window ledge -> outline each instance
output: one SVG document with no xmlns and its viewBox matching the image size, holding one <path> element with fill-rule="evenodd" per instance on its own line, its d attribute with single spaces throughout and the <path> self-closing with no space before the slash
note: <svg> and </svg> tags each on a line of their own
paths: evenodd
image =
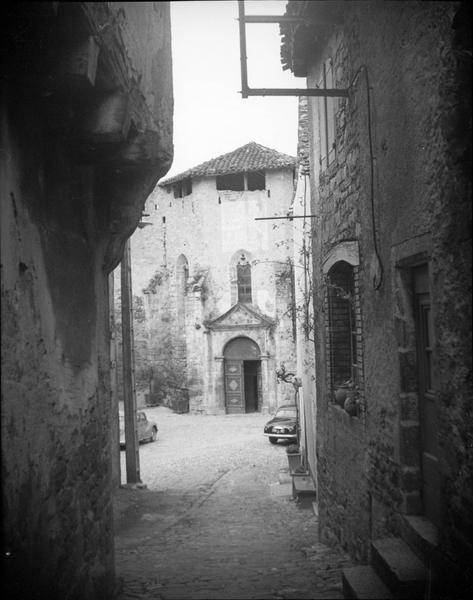
<svg viewBox="0 0 473 600">
<path fill-rule="evenodd" d="M 356 416 L 352 416 L 347 413 L 342 407 L 335 403 L 329 402 L 329 406 L 331 410 L 332 414 L 336 415 L 337 419 L 342 421 L 347 424 L 355 426 L 362 422 L 360 414 Z"/>
</svg>

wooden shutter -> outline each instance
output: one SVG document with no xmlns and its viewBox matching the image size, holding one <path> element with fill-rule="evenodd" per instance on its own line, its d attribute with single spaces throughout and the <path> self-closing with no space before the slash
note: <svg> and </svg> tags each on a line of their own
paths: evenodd
<svg viewBox="0 0 473 600">
<path fill-rule="evenodd" d="M 245 412 L 244 405 L 244 393 L 243 370 L 243 360 L 231 360 L 225 359 L 225 396 L 226 410 L 227 414 L 239 414 Z"/>
<path fill-rule="evenodd" d="M 335 98 L 326 98 L 326 111 L 327 133 L 327 165 L 331 164 L 335 157 Z M 325 87 L 331 90 L 334 86 L 333 69 L 332 59 L 327 59 L 324 66 L 325 70 Z"/>
</svg>

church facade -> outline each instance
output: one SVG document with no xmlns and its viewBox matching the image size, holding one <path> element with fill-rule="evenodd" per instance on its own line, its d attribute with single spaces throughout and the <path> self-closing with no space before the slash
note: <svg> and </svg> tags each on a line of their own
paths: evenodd
<svg viewBox="0 0 473 600">
<path fill-rule="evenodd" d="M 137 374 L 145 371 L 149 397 L 188 397 L 190 412 L 209 414 L 232 414 L 258 411 L 273 412 L 279 405 L 295 401 L 292 386 L 278 385 L 275 371 L 283 361 L 288 372 L 295 369 L 296 354 L 295 345 L 296 321 L 294 296 L 293 223 L 287 217 L 293 201 L 296 159 L 255 143 L 251 143 L 161 182 L 146 203 L 144 221 L 150 224 L 137 230 L 131 241 L 133 292 L 140 309 L 140 322 L 135 328 Z"/>
</svg>

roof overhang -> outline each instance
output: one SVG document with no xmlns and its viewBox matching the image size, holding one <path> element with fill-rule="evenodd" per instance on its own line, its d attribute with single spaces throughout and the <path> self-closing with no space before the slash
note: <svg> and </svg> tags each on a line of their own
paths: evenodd
<svg viewBox="0 0 473 600">
<path fill-rule="evenodd" d="M 344 2 L 336 0 L 303 1 L 295 0 L 289 0 L 284 17 L 298 18 L 297 22 L 284 22 L 280 23 L 281 43 L 281 59 L 283 70 L 290 70 L 297 77 L 307 77 L 307 71 L 308 59 L 314 60 L 326 40 L 332 33 L 336 25 L 340 24 L 343 19 Z"/>
</svg>

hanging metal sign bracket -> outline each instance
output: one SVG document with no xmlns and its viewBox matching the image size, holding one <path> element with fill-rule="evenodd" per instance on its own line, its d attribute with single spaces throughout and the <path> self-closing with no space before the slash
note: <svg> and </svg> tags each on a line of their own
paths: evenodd
<svg viewBox="0 0 473 600">
<path fill-rule="evenodd" d="M 247 58 L 246 51 L 246 23 L 308 23 L 308 20 L 299 17 L 289 16 L 245 15 L 244 0 L 238 0 L 239 14 L 240 50 L 241 78 L 242 91 L 241 89 L 242 98 L 247 98 L 250 96 L 297 96 L 330 97 L 348 97 L 348 89 L 300 88 L 249 88 L 248 83 Z"/>
</svg>

